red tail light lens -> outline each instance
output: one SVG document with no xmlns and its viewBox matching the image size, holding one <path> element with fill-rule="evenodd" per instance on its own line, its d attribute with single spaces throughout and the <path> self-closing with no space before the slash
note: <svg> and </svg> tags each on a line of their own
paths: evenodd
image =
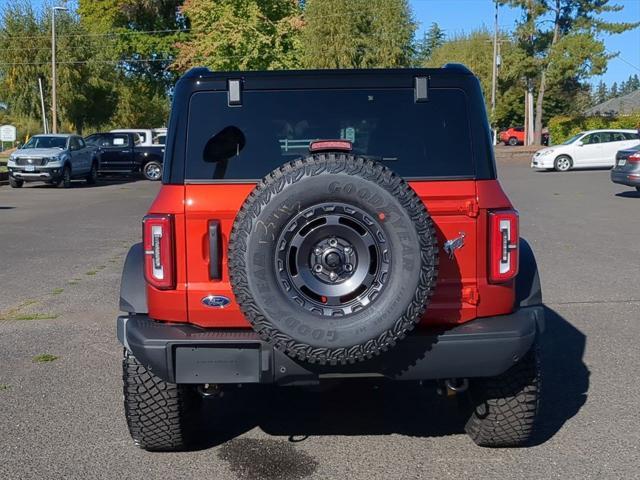
<svg viewBox="0 0 640 480">
<path fill-rule="evenodd" d="M 151 215 L 144 218 L 143 223 L 144 268 L 146 281 L 155 288 L 166 290 L 175 288 L 175 265 L 173 225 L 173 218 L 169 215 Z"/>
<path fill-rule="evenodd" d="M 640 163 L 640 151 L 639 153 L 635 153 L 629 156 L 628 159 L 627 159 L 629 163 Z"/>
<path fill-rule="evenodd" d="M 489 280 L 493 283 L 501 283 L 506 282 L 514 278 L 518 272 L 519 258 L 519 222 L 517 210 L 501 210 L 489 212 Z"/>
</svg>

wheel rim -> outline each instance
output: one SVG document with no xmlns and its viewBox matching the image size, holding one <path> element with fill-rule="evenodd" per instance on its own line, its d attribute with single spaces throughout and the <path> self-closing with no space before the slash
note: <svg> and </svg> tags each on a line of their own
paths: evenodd
<svg viewBox="0 0 640 480">
<path fill-rule="evenodd" d="M 330 317 L 347 315 L 361 310 L 376 299 L 387 283 L 390 260 L 385 234 L 377 221 L 358 208 L 340 204 L 319 204 L 295 215 L 283 230 L 277 241 L 276 268 L 281 286 L 286 296 L 306 310 L 321 316 Z"/>
<path fill-rule="evenodd" d="M 566 158 L 561 158 L 559 159 L 558 160 L 558 168 L 561 170 L 566 170 L 569 168 L 570 164 L 569 160 Z"/>
<path fill-rule="evenodd" d="M 148 164 L 145 168 L 145 172 L 146 176 L 150 179 L 155 180 L 159 179 L 161 174 L 161 169 L 159 165 L 155 164 Z"/>
</svg>

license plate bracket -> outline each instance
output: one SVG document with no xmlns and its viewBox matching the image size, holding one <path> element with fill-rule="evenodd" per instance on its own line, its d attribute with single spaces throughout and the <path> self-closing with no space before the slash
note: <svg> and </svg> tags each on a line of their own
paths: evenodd
<svg viewBox="0 0 640 480">
<path fill-rule="evenodd" d="M 622 166 L 626 165 L 626 159 L 620 159 L 617 164 L 618 166 Z"/>
<path fill-rule="evenodd" d="M 31 165 L 27 165 L 26 167 L 25 165 L 25 172 L 35 172 L 35 166 Z"/>
<path fill-rule="evenodd" d="M 218 383 L 222 384 L 229 383 L 260 383 L 261 366 L 260 349 L 259 344 L 239 344 L 237 345 L 204 345 L 180 346 L 175 349 L 175 371 L 176 383 Z"/>
</svg>

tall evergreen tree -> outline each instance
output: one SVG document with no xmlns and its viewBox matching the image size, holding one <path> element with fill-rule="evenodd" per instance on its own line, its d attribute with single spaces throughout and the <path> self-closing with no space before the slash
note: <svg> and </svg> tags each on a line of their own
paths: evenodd
<svg viewBox="0 0 640 480">
<path fill-rule="evenodd" d="M 617 82 L 614 82 L 611 87 L 609 95 L 609 98 L 615 98 L 619 96 L 618 86 Z"/>
<path fill-rule="evenodd" d="M 603 19 L 601 15 L 622 10 L 622 6 L 611 4 L 609 0 L 500 0 L 500 2 L 522 10 L 522 19 L 517 23 L 516 34 L 522 49 L 527 53 L 525 63 L 522 67 L 526 77 L 535 82 L 535 130 L 539 144 L 542 127 L 545 95 L 553 83 L 560 84 L 569 79 L 574 78 L 581 80 L 604 72 L 609 56 L 602 41 L 597 35 L 602 33 L 618 34 L 637 27 L 640 23 L 610 22 Z"/>
<path fill-rule="evenodd" d="M 445 32 L 440 27 L 437 23 L 433 22 L 429 28 L 424 34 L 422 40 L 417 45 L 415 49 L 416 51 L 416 64 L 421 65 L 430 59 L 434 51 L 444 43 L 446 36 Z"/>
<path fill-rule="evenodd" d="M 414 58 L 412 43 L 416 26 L 407 0 L 306 0 L 304 12 L 305 27 L 301 38 L 302 64 L 308 68 L 364 68 L 409 66 Z"/>
<path fill-rule="evenodd" d="M 594 105 L 602 103 L 608 99 L 608 90 L 607 85 L 601 79 L 596 88 L 593 101 Z"/>
</svg>

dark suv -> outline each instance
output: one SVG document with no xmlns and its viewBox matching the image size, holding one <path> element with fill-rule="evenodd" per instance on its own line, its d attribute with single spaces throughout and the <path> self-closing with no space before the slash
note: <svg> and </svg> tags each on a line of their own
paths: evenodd
<svg viewBox="0 0 640 480">
<path fill-rule="evenodd" d="M 447 65 L 438 69 L 248 72 L 214 73 L 202 68 L 189 71 L 176 86 L 167 140 L 163 184 L 143 223 L 143 243 L 132 246 L 124 267 L 117 332 L 124 349 L 123 369 L 125 410 L 130 432 L 138 445 L 149 450 L 183 449 L 196 441 L 203 399 L 215 403 L 224 390 L 241 384 L 314 385 L 327 379 L 364 377 L 413 382 L 435 381 L 443 393 L 467 395 L 471 406 L 466 429 L 476 443 L 485 446 L 520 446 L 531 440 L 541 395 L 538 341 L 545 320 L 535 259 L 527 242 L 519 237 L 518 215 L 497 180 L 489 127 L 478 79 L 462 65 Z"/>
</svg>

